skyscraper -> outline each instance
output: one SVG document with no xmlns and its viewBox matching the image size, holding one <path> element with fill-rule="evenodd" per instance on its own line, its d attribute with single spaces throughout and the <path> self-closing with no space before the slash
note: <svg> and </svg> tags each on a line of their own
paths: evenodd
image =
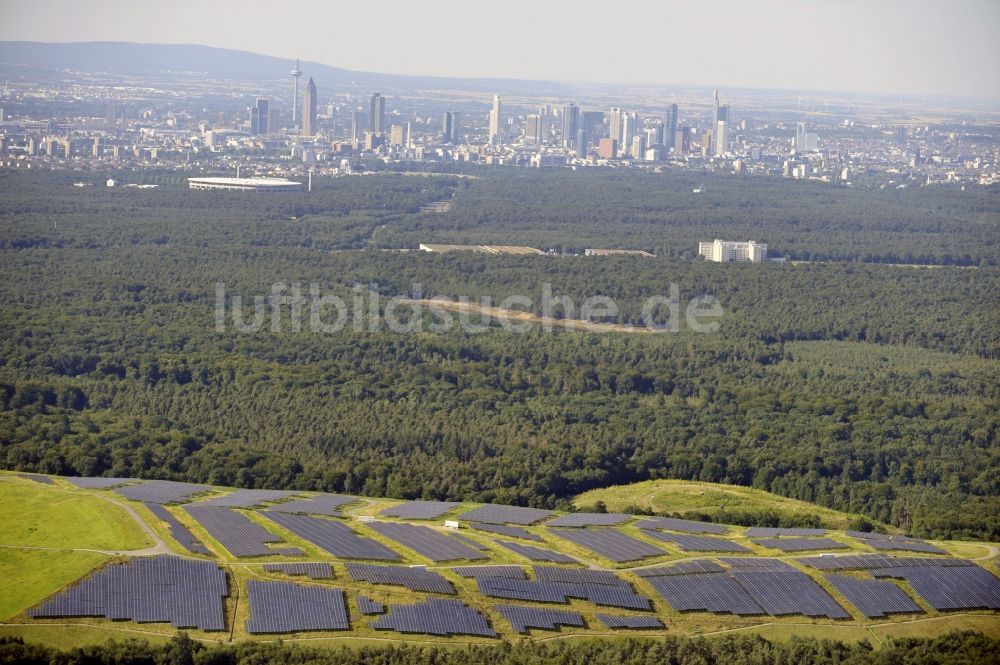
<svg viewBox="0 0 1000 665">
<path fill-rule="evenodd" d="M 719 120 L 716 124 L 716 129 L 713 135 L 714 155 L 719 156 L 724 155 L 728 149 L 728 124 L 726 120 Z"/>
<path fill-rule="evenodd" d="M 620 108 L 612 108 L 609 117 L 609 138 L 616 142 L 620 145 L 622 137 L 622 123 L 623 115 Z"/>
<path fill-rule="evenodd" d="M 804 152 L 806 149 L 806 138 L 807 130 L 805 122 L 798 122 L 796 129 L 796 134 L 794 147 L 797 152 Z"/>
<path fill-rule="evenodd" d="M 269 130 L 269 114 L 268 110 L 269 102 L 267 97 L 258 97 L 251 111 L 251 133 L 257 135 L 267 134 Z"/>
<path fill-rule="evenodd" d="M 385 100 L 378 91 L 371 96 L 369 119 L 369 130 L 374 134 L 379 136 L 385 133 Z"/>
<path fill-rule="evenodd" d="M 498 95 L 494 95 L 492 107 L 489 118 L 489 124 L 488 143 L 495 145 L 503 142 L 501 132 L 502 132 L 501 123 L 501 100 Z"/>
<path fill-rule="evenodd" d="M 678 122 L 678 107 L 675 103 L 668 106 L 664 121 L 663 134 L 661 142 L 666 148 L 673 148 Z"/>
<path fill-rule="evenodd" d="M 302 134 L 306 136 L 314 136 L 316 132 L 317 112 L 317 93 L 315 83 L 311 77 L 307 84 L 303 100 L 302 121 Z"/>
<path fill-rule="evenodd" d="M 299 58 L 296 58 L 295 68 L 290 72 L 293 77 L 294 81 L 293 106 L 292 111 L 292 119 L 293 129 L 297 128 L 298 118 L 299 78 L 301 77 L 302 73 L 299 62 Z"/>
<path fill-rule="evenodd" d="M 711 150 L 711 154 L 720 155 L 726 151 L 728 138 L 727 131 L 730 119 L 730 107 L 727 105 L 720 106 L 719 99 L 718 90 L 715 90 L 713 119 L 711 127 L 712 135 Z M 722 133 L 719 132 L 720 123 L 725 123 Z"/>
<path fill-rule="evenodd" d="M 445 112 L 442 119 L 442 143 L 456 145 L 460 143 L 460 116 L 459 112 Z"/>
<path fill-rule="evenodd" d="M 621 134 L 620 135 L 619 145 L 623 152 L 630 152 L 633 144 L 633 139 L 638 133 L 638 128 L 640 120 L 637 112 L 627 112 L 622 114 Z"/>
<path fill-rule="evenodd" d="M 542 137 L 542 116 L 538 114 L 529 114 L 526 119 L 525 136 L 526 142 L 532 144 L 537 144 L 541 143 Z"/>
<path fill-rule="evenodd" d="M 566 148 L 574 148 L 576 144 L 579 124 L 580 112 L 579 107 L 572 103 L 564 106 L 562 112 L 562 145 Z"/>
</svg>

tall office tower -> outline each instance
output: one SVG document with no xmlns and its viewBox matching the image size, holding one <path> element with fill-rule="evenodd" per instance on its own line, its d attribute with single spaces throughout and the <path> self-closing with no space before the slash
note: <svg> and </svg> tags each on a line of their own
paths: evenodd
<svg viewBox="0 0 1000 665">
<path fill-rule="evenodd" d="M 642 159 L 645 148 L 645 144 L 644 137 L 640 134 L 635 134 L 632 139 L 631 144 L 630 156 L 637 160 Z"/>
<path fill-rule="evenodd" d="M 363 111 L 359 110 L 353 110 L 351 117 L 351 138 L 352 142 L 358 142 L 362 139 L 364 131 L 364 118 Z"/>
<path fill-rule="evenodd" d="M 612 108 L 609 117 L 609 128 L 608 137 L 617 143 L 617 145 L 621 145 L 623 115 L 620 108 Z"/>
<path fill-rule="evenodd" d="M 622 114 L 622 120 L 621 133 L 619 145 L 624 153 L 630 151 L 634 137 L 638 134 L 638 128 L 640 120 L 637 112 L 628 112 Z"/>
<path fill-rule="evenodd" d="M 727 121 L 723 120 L 719 120 L 717 123 L 715 132 L 713 133 L 714 155 L 719 156 L 724 155 L 728 150 L 728 142 Z"/>
<path fill-rule="evenodd" d="M 460 143 L 460 116 L 459 112 L 445 112 L 442 119 L 442 142 L 446 144 L 456 145 Z"/>
<path fill-rule="evenodd" d="M 317 93 L 315 84 L 312 78 L 310 78 L 306 87 L 303 99 L 302 122 L 302 134 L 305 136 L 315 136 L 317 127 Z"/>
<path fill-rule="evenodd" d="M 269 102 L 267 97 L 258 97 L 251 111 L 251 133 L 257 135 L 267 134 L 269 130 L 269 112 L 268 110 Z"/>
<path fill-rule="evenodd" d="M 542 137 L 542 117 L 538 114 L 529 114 L 526 119 L 525 138 L 527 143 L 536 145 L 541 143 Z"/>
<path fill-rule="evenodd" d="M 674 141 L 676 134 L 678 122 L 678 107 L 676 103 L 669 105 L 664 119 L 663 134 L 661 143 L 667 148 L 673 148 L 675 145 Z"/>
<path fill-rule="evenodd" d="M 807 127 L 805 122 L 798 122 L 796 128 L 796 133 L 794 147 L 797 152 L 805 152 L 806 148 L 806 143 Z"/>
<path fill-rule="evenodd" d="M 564 106 L 562 110 L 562 144 L 564 148 L 575 148 L 579 124 L 580 112 L 579 107 L 572 103 Z"/>
<path fill-rule="evenodd" d="M 690 128 L 685 126 L 686 127 L 680 127 L 674 132 L 673 147 L 675 154 L 685 154 L 690 151 Z"/>
<path fill-rule="evenodd" d="M 294 80 L 294 86 L 292 116 L 293 130 L 298 128 L 298 115 L 299 82 L 302 73 L 299 62 L 299 58 L 296 58 L 295 66 L 293 70 L 290 72 Z"/>
<path fill-rule="evenodd" d="M 280 109 L 274 108 L 270 108 L 268 114 L 268 129 L 273 132 L 277 132 L 281 128 Z"/>
<path fill-rule="evenodd" d="M 390 136 L 389 145 L 395 147 L 401 147 L 406 145 L 405 131 L 403 126 L 394 124 L 390 128 Z"/>
<path fill-rule="evenodd" d="M 489 120 L 488 143 L 495 145 L 503 142 L 502 138 L 501 115 L 501 99 L 498 95 L 494 95 L 492 108 L 490 113 Z"/>
<path fill-rule="evenodd" d="M 595 146 L 598 140 L 603 134 L 602 128 L 604 120 L 604 113 L 600 111 L 584 111 L 581 115 L 581 125 L 585 132 L 587 143 L 582 147 L 585 149 L 591 146 Z"/>
<path fill-rule="evenodd" d="M 408 121 L 405 126 L 405 143 L 406 147 L 412 149 L 414 146 L 412 127 L 411 121 Z"/>
<path fill-rule="evenodd" d="M 576 156 L 580 158 L 586 158 L 588 153 L 588 145 L 587 130 L 585 129 L 585 125 L 581 125 L 577 131 L 575 145 Z"/>
<path fill-rule="evenodd" d="M 371 96 L 369 119 L 369 130 L 374 134 L 379 136 L 385 133 L 385 100 L 378 91 Z"/>
</svg>

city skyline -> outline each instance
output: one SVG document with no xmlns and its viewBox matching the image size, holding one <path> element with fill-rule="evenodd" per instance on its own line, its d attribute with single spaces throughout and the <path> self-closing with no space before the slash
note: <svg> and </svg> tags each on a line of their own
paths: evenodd
<svg viewBox="0 0 1000 665">
<path fill-rule="evenodd" d="M 653 38 L 631 40 L 627 49 L 581 47 L 596 43 L 607 27 L 590 12 L 558 13 L 555 4 L 533 8 L 538 19 L 505 36 L 502 50 L 470 51 L 455 59 L 452 41 L 444 38 L 461 30 L 468 13 L 451 11 L 452 0 L 437 0 L 421 6 L 421 20 L 416 21 L 404 10 L 380 14 L 381 49 L 365 49 L 363 31 L 332 48 L 319 32 L 326 23 L 321 17 L 334 11 L 325 5 L 315 5 L 316 20 L 300 27 L 256 23 L 225 1 L 197 9 L 204 19 L 195 24 L 165 15 L 155 6 L 126 6 L 101 0 L 70 6 L 45 0 L 27 5 L 8 6 L 0 10 L 0 39 L 50 41 L 122 41 L 164 43 L 192 43 L 257 52 L 283 57 L 296 52 L 304 59 L 353 70 L 407 75 L 661 85 L 704 85 L 776 89 L 827 90 L 951 96 L 1000 97 L 1000 4 L 982 0 L 965 0 L 947 10 L 924 0 L 907 3 L 896 0 L 868 3 L 851 0 L 840 3 L 794 3 L 782 0 L 755 3 L 750 13 L 744 4 L 723 0 L 707 8 L 687 2 L 663 3 L 638 2 L 636 9 Z M 428 40 L 414 27 L 433 17 L 439 39 Z M 336 6 L 339 22 L 365 12 L 362 7 Z M 686 27 L 710 17 L 713 30 L 707 35 Z M 56 7 L 65 20 L 55 22 L 45 19 Z"/>
</svg>

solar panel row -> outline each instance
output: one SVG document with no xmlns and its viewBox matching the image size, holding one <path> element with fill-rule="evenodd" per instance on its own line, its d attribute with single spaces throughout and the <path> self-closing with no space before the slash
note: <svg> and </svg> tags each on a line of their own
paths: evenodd
<svg viewBox="0 0 1000 665">
<path fill-rule="evenodd" d="M 197 539 L 191 531 L 161 504 L 149 503 L 143 503 L 155 516 L 169 525 L 171 537 L 182 545 L 189 551 L 201 554 L 210 555 L 210 552 L 201 541 Z"/>
<path fill-rule="evenodd" d="M 132 478 L 118 478 L 96 477 L 68 477 L 65 479 L 82 489 L 105 489 L 119 486 L 136 480 Z"/>
<path fill-rule="evenodd" d="M 342 507 L 357 501 L 356 497 L 330 494 L 322 494 L 305 498 L 292 500 L 271 506 L 267 509 L 273 512 L 324 515 L 338 517 L 343 517 Z"/>
<path fill-rule="evenodd" d="M 496 608 L 510 623 L 516 632 L 524 634 L 531 628 L 546 630 L 558 630 L 560 626 L 584 627 L 582 615 L 575 612 L 547 609 L 528 606 L 512 605 L 497 605 Z"/>
<path fill-rule="evenodd" d="M 350 630 L 343 592 L 339 589 L 325 586 L 305 586 L 290 582 L 249 580 L 248 585 L 250 617 L 246 622 L 246 631 L 253 634 L 297 632 L 320 630 Z"/>
<path fill-rule="evenodd" d="M 1000 580 L 985 569 L 977 565 L 956 567 L 934 566 L 923 566 L 888 568 L 882 568 L 871 571 L 875 577 L 887 577 L 903 579 L 932 607 L 938 610 L 989 609 L 1000 609 Z"/>
<path fill-rule="evenodd" d="M 751 552 L 748 548 L 738 543 L 715 537 L 684 534 L 670 534 L 657 531 L 646 530 L 642 532 L 652 538 L 675 545 L 683 551 L 718 552 Z"/>
<path fill-rule="evenodd" d="M 893 613 L 922 613 L 923 611 L 904 591 L 893 583 L 881 580 L 865 579 L 860 579 L 843 575 L 830 574 L 825 579 L 851 603 L 861 611 L 863 615 L 869 618 L 880 618 Z"/>
<path fill-rule="evenodd" d="M 765 613 L 760 607 L 739 584 L 736 580 L 725 573 L 698 573 L 650 577 L 646 579 L 666 602 L 677 611 L 703 611 L 741 615 L 756 615 Z"/>
<path fill-rule="evenodd" d="M 790 565 L 778 559 L 771 558 L 729 557 L 720 557 L 718 560 L 727 565 L 734 570 L 764 570 L 795 571 L 796 569 Z"/>
<path fill-rule="evenodd" d="M 269 532 L 261 526 L 244 515 L 226 507 L 194 504 L 185 506 L 185 510 L 203 527 L 232 554 L 237 557 L 250 557 L 283 554 L 295 556 L 303 553 L 294 547 L 271 549 L 266 544 L 281 542 L 281 538 Z"/>
<path fill-rule="evenodd" d="M 798 558 L 798 562 L 820 570 L 865 570 L 903 566 L 943 566 L 947 567 L 976 565 L 969 561 L 955 558 L 906 557 L 878 554 L 860 554 L 840 556 L 818 556 Z"/>
<path fill-rule="evenodd" d="M 577 560 L 565 554 L 551 550 L 522 544 L 499 540 L 492 541 L 532 561 L 536 561 L 554 563 L 579 563 Z"/>
<path fill-rule="evenodd" d="M 554 514 L 552 511 L 541 509 L 499 505 L 490 504 L 469 511 L 458 516 L 461 520 L 500 524 L 531 525 Z"/>
<path fill-rule="evenodd" d="M 494 524 L 488 523 L 470 522 L 469 525 L 472 529 L 504 536 L 539 542 L 543 542 L 543 538 L 520 527 Z"/>
<path fill-rule="evenodd" d="M 724 569 L 718 564 L 708 559 L 698 560 L 684 561 L 666 566 L 662 566 L 638 569 L 631 571 L 636 575 L 642 577 L 654 577 L 701 573 L 724 572 Z"/>
<path fill-rule="evenodd" d="M 780 537 L 784 536 L 795 537 L 823 536 L 827 534 L 827 529 L 809 528 L 794 528 L 772 527 L 752 527 L 746 530 L 747 537 Z"/>
<path fill-rule="evenodd" d="M 720 535 L 725 533 L 729 528 L 725 525 L 676 518 L 658 517 L 652 517 L 639 521 L 636 525 L 639 529 L 655 530 L 659 529 L 698 534 L 709 534 Z"/>
<path fill-rule="evenodd" d="M 54 481 L 49 477 L 41 474 L 31 473 L 27 473 L 24 472 L 15 474 L 19 477 L 27 479 L 42 484 L 55 485 Z"/>
<path fill-rule="evenodd" d="M 260 513 L 302 539 L 313 544 L 336 557 L 348 559 L 360 559 L 394 561 L 399 560 L 400 556 L 384 545 L 374 540 L 360 536 L 347 525 L 333 520 L 297 514 L 269 511 Z"/>
<path fill-rule="evenodd" d="M 497 636 L 483 615 L 456 599 L 445 599 L 429 598 L 423 603 L 408 605 L 391 605 L 389 615 L 381 617 L 369 625 L 375 630 L 393 630 L 398 632 L 440 635 L 471 635 L 493 637 Z"/>
<path fill-rule="evenodd" d="M 580 513 L 573 513 L 559 517 L 546 523 L 546 526 L 555 527 L 567 527 L 576 528 L 592 526 L 612 526 L 624 523 L 633 517 L 627 514 L 603 513 L 592 513 L 582 512 Z"/>
<path fill-rule="evenodd" d="M 788 552 L 835 549 L 847 549 L 847 545 L 829 538 L 817 538 L 794 537 L 786 538 L 754 539 L 752 542 L 761 546 Z"/>
<path fill-rule="evenodd" d="M 600 528 L 598 529 L 550 529 L 551 533 L 571 541 L 617 563 L 632 561 L 667 554 L 664 550 L 634 538 L 618 530 L 610 528 Z"/>
<path fill-rule="evenodd" d="M 383 614 L 385 611 L 385 605 L 370 599 L 366 596 L 358 595 L 356 599 L 359 611 L 363 614 L 368 615 L 374 615 Z"/>
<path fill-rule="evenodd" d="M 926 542 L 922 539 L 908 536 L 887 534 L 883 533 L 848 530 L 845 532 L 848 536 L 865 540 L 869 540 L 888 541 L 892 540 L 916 542 Z"/>
<path fill-rule="evenodd" d="M 140 622 L 170 622 L 175 628 L 196 628 L 208 631 L 225 630 L 223 598 L 229 594 L 226 575 L 215 563 L 183 559 L 171 556 L 128 559 L 125 563 L 109 565 L 29 611 L 29 616 L 43 618 L 88 616 Z"/>
<path fill-rule="evenodd" d="M 239 489 L 234 492 L 220 497 L 216 497 L 203 501 L 198 505 L 208 505 L 229 507 L 250 508 L 256 507 L 267 502 L 279 501 L 297 494 L 297 492 L 280 490 L 263 490 Z"/>
<path fill-rule="evenodd" d="M 438 573 L 417 567 L 390 566 L 369 564 L 347 563 L 346 567 L 352 579 L 369 583 L 401 586 L 414 591 L 452 595 L 456 593 L 454 588 L 449 581 Z"/>
<path fill-rule="evenodd" d="M 611 629 L 660 629 L 664 628 L 664 624 L 657 618 L 651 615 L 612 615 L 597 613 L 596 618 L 607 627 Z"/>
<path fill-rule="evenodd" d="M 383 509 L 379 514 L 383 516 L 413 519 L 435 519 L 449 512 L 461 504 L 457 502 L 425 501 L 412 501 L 398 505 Z"/>
<path fill-rule="evenodd" d="M 809 576 L 797 570 L 738 570 L 730 573 L 733 577 L 748 593 L 753 600 L 769 615 L 778 616 L 797 614 L 812 617 L 826 617 L 832 619 L 849 619 L 850 615 L 821 587 Z"/>
<path fill-rule="evenodd" d="M 910 551 L 915 552 L 939 554 L 947 554 L 947 552 L 935 546 L 925 542 L 917 541 L 891 540 L 866 540 L 858 538 L 859 542 L 880 550 Z"/>
<path fill-rule="evenodd" d="M 474 578 L 478 580 L 481 577 L 506 577 L 516 579 L 527 579 L 524 571 L 520 566 L 506 565 L 497 565 L 495 566 L 466 566 L 454 567 L 451 570 L 461 576 L 467 578 Z"/>
<path fill-rule="evenodd" d="M 628 583 L 617 578 L 612 573 L 606 573 L 607 577 L 597 577 L 589 578 L 584 575 L 563 575 L 559 573 L 581 573 L 586 571 L 559 569 L 552 569 L 549 575 L 535 567 L 540 579 L 528 580 L 503 576 L 490 577 L 482 574 L 476 577 L 479 590 L 482 594 L 490 597 L 541 602 L 567 603 L 569 598 L 577 598 L 589 601 L 599 605 L 631 609 L 648 610 L 652 607 L 649 601 L 636 593 Z M 588 571 L 595 574 L 603 571 Z"/>
<path fill-rule="evenodd" d="M 169 503 L 178 503 L 186 501 L 192 496 L 211 490 L 210 486 L 189 483 L 159 480 L 150 480 L 114 489 L 114 491 L 125 498 L 143 502 L 164 504 Z"/>
<path fill-rule="evenodd" d="M 318 562 L 320 563 L 276 563 L 264 565 L 264 570 L 270 572 L 279 572 L 293 576 L 307 576 L 311 579 L 334 579 L 334 574 L 332 566 L 328 563 Z"/>
<path fill-rule="evenodd" d="M 421 555 L 435 562 L 439 562 L 459 560 L 482 560 L 487 558 L 478 550 L 473 548 L 466 544 L 426 526 L 394 522 L 382 522 L 374 521 L 366 525 L 381 535 L 411 549 Z"/>
</svg>

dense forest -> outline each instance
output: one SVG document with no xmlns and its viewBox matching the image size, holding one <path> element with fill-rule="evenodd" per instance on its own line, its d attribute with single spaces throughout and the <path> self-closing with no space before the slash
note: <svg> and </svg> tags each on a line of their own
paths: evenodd
<svg viewBox="0 0 1000 665">
<path fill-rule="evenodd" d="M 1000 642 L 974 632 L 957 632 L 934 638 L 899 638 L 875 651 L 867 642 L 853 644 L 824 640 L 794 638 L 785 643 L 752 636 L 735 636 L 716 638 L 686 638 L 558 641 L 547 643 L 525 642 L 495 646 L 456 648 L 401 646 L 319 648 L 279 642 L 205 646 L 180 633 L 167 644 L 155 645 L 139 640 L 114 641 L 62 651 L 10 638 L 0 638 L 0 662 L 33 665 L 247 665 L 263 663 L 274 665 L 342 665 L 365 663 L 384 665 L 621 665 L 763 665 L 783 663 L 807 663 L 814 665 L 927 665 L 946 663 L 950 665 L 989 665 L 997 662 Z"/>
<path fill-rule="evenodd" d="M 164 477 L 247 487 L 290 487 L 405 498 L 480 500 L 558 507 L 586 489 L 653 478 L 696 479 L 753 486 L 877 519 L 918 535 L 1000 539 L 1000 299 L 1000 273 L 994 267 L 907 267 L 843 263 L 719 265 L 695 260 L 673 240 L 695 228 L 654 219 L 673 197 L 640 196 L 650 213 L 629 231 L 630 203 L 605 222 L 569 224 L 563 195 L 576 195 L 582 209 L 605 210 L 623 185 L 620 174 L 485 174 L 481 177 L 377 175 L 327 181 L 313 194 L 264 196 L 187 191 L 170 175 L 153 191 L 71 186 L 80 174 L 3 172 L 0 186 L 0 466 L 53 473 Z M 615 322 L 638 323 L 644 300 L 678 285 L 681 301 L 711 293 L 724 309 L 718 332 L 699 335 L 670 320 L 672 333 L 606 334 L 506 330 L 429 332 L 429 316 L 413 334 L 376 331 L 292 332 L 287 307 L 278 333 L 269 324 L 252 334 L 215 327 L 216 284 L 245 297 L 266 295 L 274 282 L 314 284 L 352 304 L 360 290 L 384 312 L 390 296 L 410 293 L 419 282 L 424 296 L 494 298 L 522 293 L 539 313 L 544 285 L 579 302 L 592 295 L 608 295 L 620 306 Z M 882 246 L 877 259 L 903 258 L 915 247 L 963 246 L 964 250 L 912 255 L 936 262 L 991 263 L 999 239 L 997 191 L 935 194 L 941 245 L 923 238 L 925 193 L 829 191 L 831 219 L 800 219 L 799 250 L 832 257 L 833 246 Z M 381 251 L 419 239 L 520 242 L 545 246 L 644 246 L 667 255 L 646 257 L 515 257 Z M 691 192 L 683 175 L 629 175 L 628 187 Z M 492 192 L 512 205 L 515 185 L 530 215 L 485 205 Z M 704 237 L 746 232 L 744 227 L 712 224 L 707 206 Z M 421 214 L 420 205 L 452 197 L 452 213 Z M 736 178 L 713 180 L 709 191 L 750 187 Z M 853 231 L 838 222 L 838 206 L 853 209 Z M 896 215 L 902 209 L 923 220 L 911 223 Z M 770 214 L 750 207 L 746 219 Z"/>
</svg>

